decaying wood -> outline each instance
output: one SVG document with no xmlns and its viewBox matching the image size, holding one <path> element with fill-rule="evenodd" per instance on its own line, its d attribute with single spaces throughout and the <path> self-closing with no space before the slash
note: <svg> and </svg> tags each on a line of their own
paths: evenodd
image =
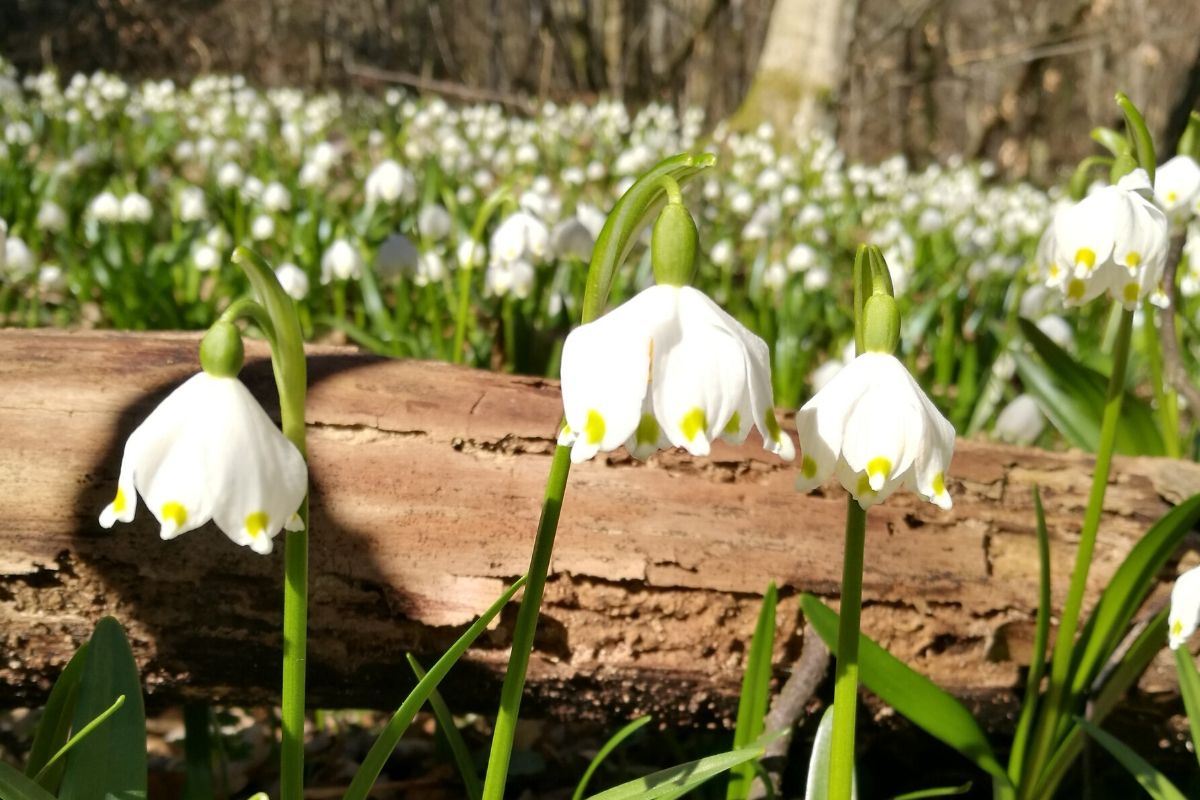
<svg viewBox="0 0 1200 800">
<path fill-rule="evenodd" d="M 114 491 L 123 440 L 168 391 L 196 370 L 196 336 L 0 331 L 0 638 L 0 704 L 38 703 L 68 656 L 104 613 L 126 624 L 152 700 L 201 695 L 245 703 L 270 701 L 277 681 L 282 549 L 266 558 L 232 544 L 211 526 L 164 544 L 144 507 L 135 522 L 104 532 L 95 519 Z M 393 706 L 411 683 L 402 653 L 437 654 L 526 567 L 561 406 L 555 383 L 430 363 L 381 360 L 336 348 L 312 348 L 308 415 L 313 497 L 310 696 L 314 706 Z M 620 453 L 572 468 L 530 680 L 530 709 L 604 721 L 643 711 L 684 724 L 722 724 L 730 718 L 762 591 L 774 579 L 782 589 L 776 662 L 782 675 L 800 651 L 797 592 L 834 596 L 838 590 L 845 497 L 839 488 L 804 497 L 793 491 L 794 470 L 750 442 L 740 448 L 718 444 L 709 460 L 664 452 L 643 465 Z M 1091 473 L 1091 458 L 960 440 L 951 471 L 952 512 L 900 495 L 869 514 L 863 628 L 899 656 L 1003 726 L 1029 654 L 1038 589 L 1031 485 L 1041 485 L 1052 538 L 1055 602 L 1062 603 Z M 1094 596 L 1132 544 L 1172 503 L 1200 489 L 1200 466 L 1164 460 L 1117 458 L 1090 584 Z M 445 690 L 455 708 L 488 710 L 494 704 L 516 605 L 453 672 Z M 252 346 L 244 378 L 269 409 L 275 402 L 264 349 Z M 1168 659 L 1142 683 L 1151 692 L 1174 686 Z"/>
</svg>

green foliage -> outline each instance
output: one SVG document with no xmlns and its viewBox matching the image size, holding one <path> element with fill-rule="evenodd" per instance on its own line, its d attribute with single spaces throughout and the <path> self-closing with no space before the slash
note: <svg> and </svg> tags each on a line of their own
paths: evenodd
<svg viewBox="0 0 1200 800">
<path fill-rule="evenodd" d="M 434 712 L 439 732 L 449 748 L 463 782 L 468 800 L 478 800 L 482 795 L 482 786 L 469 750 L 456 724 L 452 713 L 439 692 L 435 689 L 429 693 L 429 704 Z M 414 656 L 406 653 L 406 658 L 418 681 L 425 677 L 426 672 Z"/>
<path fill-rule="evenodd" d="M 981 727 L 966 708 L 955 698 L 893 656 L 865 635 L 860 635 L 859 654 L 860 676 L 864 685 L 908 719 L 936 738 L 955 749 L 993 777 L 1000 785 L 1011 788 L 1007 775 L 997 758 Z M 838 615 L 813 595 L 804 594 L 801 601 L 805 615 L 812 627 L 836 656 L 838 648 L 837 635 Z"/>
<path fill-rule="evenodd" d="M 57 679 L 45 706 L 28 756 L 25 775 L 34 779 L 42 787 L 52 793 L 57 793 L 65 763 L 61 759 L 47 769 L 51 759 L 61 750 L 69 738 L 86 657 L 87 646 L 86 642 L 78 648 Z"/>
<path fill-rule="evenodd" d="M 1035 359 L 1019 351 L 1013 353 L 1018 372 L 1026 388 L 1037 400 L 1042 411 L 1054 426 L 1072 445 L 1095 453 L 1100 441 L 1100 430 L 1109 378 L 1081 364 L 1028 320 L 1020 319 L 1021 333 L 1040 359 Z M 1146 403 L 1127 391 L 1122 404 L 1121 422 L 1116 431 L 1116 453 L 1128 455 L 1165 455 L 1165 449 L 1154 414 Z"/>
<path fill-rule="evenodd" d="M 572 795 L 572 800 L 582 800 L 593 775 L 609 755 L 627 739 L 647 724 L 653 719 L 650 715 L 645 715 L 626 724 L 614 734 L 597 752 L 590 762 Z"/>
<path fill-rule="evenodd" d="M 105 617 L 97 625 L 88 645 L 71 729 L 81 732 L 95 720 L 111 710 L 121 696 L 126 699 L 103 724 L 103 729 L 95 735 L 82 736 L 68 752 L 59 795 L 60 800 L 144 800 L 147 793 L 146 730 L 140 680 L 131 649 L 120 624 L 111 617 Z"/>
<path fill-rule="evenodd" d="M 751 644 L 740 695 L 733 745 L 733 749 L 737 750 L 747 746 L 762 735 L 770 694 L 777 599 L 777 589 L 772 581 L 765 592 Z M 731 770 L 726 800 L 742 800 L 748 797 L 756 775 L 753 763 L 738 765 Z"/>
<path fill-rule="evenodd" d="M 661 798 L 665 800 L 680 797 L 716 776 L 737 766 L 759 758 L 772 737 L 768 736 L 749 746 L 724 753 L 695 760 L 634 780 L 592 796 L 589 800 L 654 800 Z"/>
<path fill-rule="evenodd" d="M 1077 724 L 1103 747 L 1131 773 L 1146 792 L 1155 800 L 1187 800 L 1184 794 L 1177 789 L 1168 779 L 1150 765 L 1147 761 L 1118 739 L 1092 723 L 1082 719 L 1076 719 Z"/>
</svg>

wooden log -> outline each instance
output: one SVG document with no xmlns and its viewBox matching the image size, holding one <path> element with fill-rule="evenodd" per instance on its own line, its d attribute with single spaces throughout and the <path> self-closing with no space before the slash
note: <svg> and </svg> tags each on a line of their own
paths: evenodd
<svg viewBox="0 0 1200 800">
<path fill-rule="evenodd" d="M 278 678 L 282 547 L 266 558 L 234 545 L 210 525 L 165 544 L 144 507 L 133 524 L 103 531 L 96 516 L 113 495 L 124 439 L 162 397 L 197 368 L 195 335 L 0 331 L 0 643 L 0 704 L 38 704 L 65 661 L 102 615 L 113 614 L 127 626 L 152 701 L 199 695 L 244 704 L 272 702 Z M 385 360 L 338 348 L 312 347 L 308 418 L 312 482 L 310 698 L 315 707 L 392 707 L 411 685 L 403 652 L 435 656 L 526 567 L 561 408 L 556 383 L 425 362 Z M 797 592 L 837 596 L 846 495 L 836 486 L 806 497 L 792 490 L 795 469 L 749 442 L 740 448 L 718 443 L 708 460 L 663 452 L 643 465 L 618 452 L 572 468 L 530 679 L 529 712 L 607 721 L 649 711 L 665 722 L 713 726 L 730 720 L 761 593 L 770 579 L 782 588 L 776 665 L 783 670 L 798 654 Z M 863 628 L 898 656 L 971 703 L 996 725 L 1005 725 L 1030 651 L 1037 594 L 1037 566 L 1031 486 L 1041 485 L 1052 541 L 1055 603 L 1062 603 L 1092 471 L 1092 458 L 960 440 L 949 477 L 952 512 L 901 494 L 868 515 Z M 1176 501 L 1200 489 L 1200 465 L 1158 459 L 1117 458 L 1089 586 L 1092 598 L 1137 538 Z M 514 604 L 454 671 L 445 688 L 454 708 L 493 710 L 515 612 Z M 244 379 L 269 409 L 276 405 L 265 349 L 251 344 Z M 1161 655 L 1142 687 L 1156 693 L 1174 686 L 1172 667 Z"/>
</svg>

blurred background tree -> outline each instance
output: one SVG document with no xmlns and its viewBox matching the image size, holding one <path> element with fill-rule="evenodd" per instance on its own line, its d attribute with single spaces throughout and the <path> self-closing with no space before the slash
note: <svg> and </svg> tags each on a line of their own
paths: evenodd
<svg viewBox="0 0 1200 800">
<path fill-rule="evenodd" d="M 1194 3 L 1171 0 L 602 0 L 55 0 L 7 0 L 0 4 L 0 52 L 26 71 L 53 64 L 63 73 L 106 69 L 127 75 L 184 79 L 203 71 L 238 72 L 259 83 L 377 89 L 389 82 L 522 108 L 542 100 L 566 101 L 610 94 L 636 105 L 655 100 L 704 107 L 711 121 L 728 117 L 744 127 L 768 119 L 781 126 L 798 113 L 803 123 L 831 126 L 852 158 L 877 159 L 899 152 L 918 163 L 955 154 L 993 158 L 1008 174 L 1051 180 L 1059 166 L 1073 163 L 1088 151 L 1086 132 L 1096 120 L 1113 118 L 1111 97 L 1119 87 L 1138 100 L 1161 142 L 1171 145 L 1200 97 L 1200 16 Z"/>
</svg>

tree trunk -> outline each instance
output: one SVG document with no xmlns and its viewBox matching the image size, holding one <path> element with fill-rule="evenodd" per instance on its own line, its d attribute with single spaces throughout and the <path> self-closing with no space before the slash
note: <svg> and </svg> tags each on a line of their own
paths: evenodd
<svg viewBox="0 0 1200 800">
<path fill-rule="evenodd" d="M 858 0 L 775 0 L 761 56 L 746 98 L 731 122 L 738 128 L 749 129 L 764 121 L 771 122 L 777 131 L 821 129 L 832 130 L 834 119 L 832 99 L 842 83 Z"/>
<path fill-rule="evenodd" d="M 267 558 L 233 545 L 211 525 L 164 544 L 144 507 L 133 524 L 103 531 L 95 520 L 114 492 L 124 440 L 163 396 L 196 370 L 197 335 L 0 331 L 0 479 L 0 704 L 40 704 L 60 668 L 102 615 L 114 614 L 127 628 L 152 701 L 201 696 L 245 704 L 272 702 L 278 681 L 282 547 Z M 561 407 L 556 383 L 425 362 L 384 360 L 337 348 L 310 348 L 309 442 L 312 482 L 310 700 L 322 707 L 394 707 L 410 685 L 403 652 L 435 657 L 526 567 Z M 607 721 L 651 711 L 661 723 L 724 724 L 731 718 L 762 591 L 774 579 L 782 591 L 776 665 L 782 671 L 799 654 L 798 592 L 838 593 L 845 496 L 839 487 L 801 496 L 792 489 L 795 470 L 751 443 L 736 448 L 719 442 L 708 460 L 669 451 L 640 465 L 622 452 L 573 467 L 530 675 L 531 712 Z M 951 512 L 900 494 L 869 514 L 863 629 L 897 655 L 1004 726 L 1029 654 L 1038 589 L 1031 485 L 1041 486 L 1052 540 L 1055 603 L 1064 599 L 1076 534 L 1091 478 L 1092 458 L 961 440 L 950 472 Z M 1200 489 L 1200 465 L 1166 460 L 1117 458 L 1089 586 L 1092 599 L 1130 547 L 1171 504 Z M 492 710 L 507 654 L 515 604 L 452 673 L 445 690 L 456 710 Z M 264 348 L 250 342 L 244 380 L 270 409 L 276 404 Z M 1156 692 L 1175 686 L 1168 658 L 1142 685 Z"/>
</svg>

